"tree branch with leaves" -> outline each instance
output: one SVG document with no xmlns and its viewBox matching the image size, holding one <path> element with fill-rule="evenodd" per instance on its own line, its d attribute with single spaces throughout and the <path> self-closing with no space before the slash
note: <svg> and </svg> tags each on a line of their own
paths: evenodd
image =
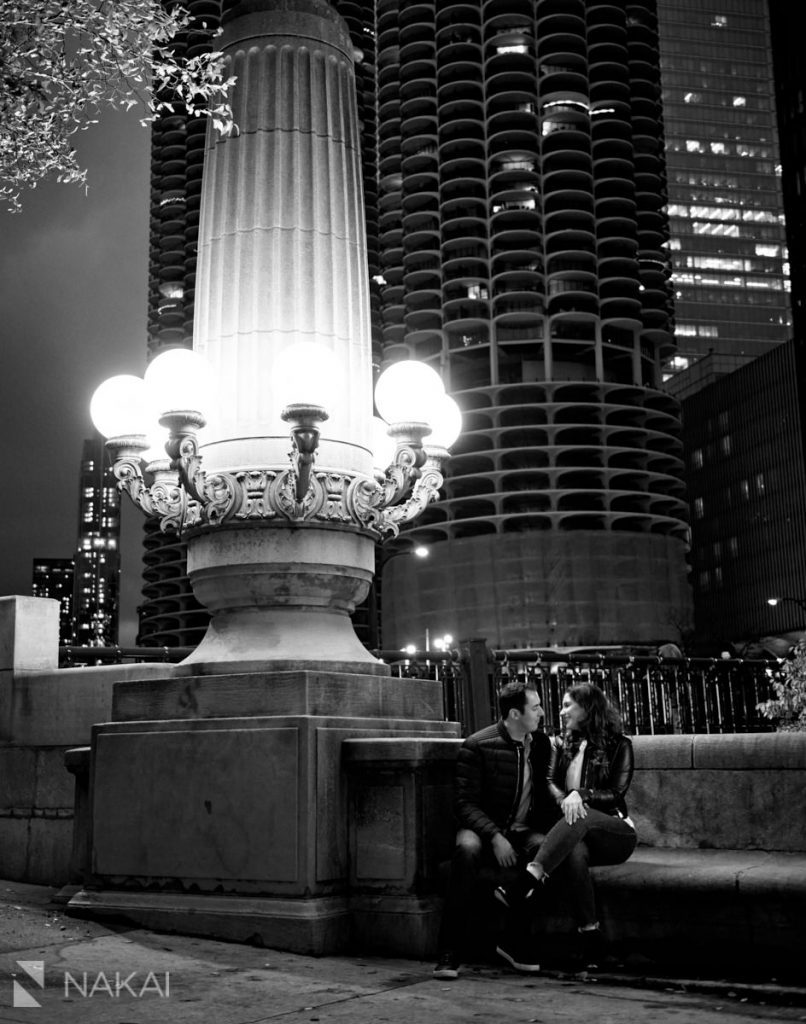
<svg viewBox="0 0 806 1024">
<path fill-rule="evenodd" d="M 192 18 L 182 6 L 137 0 L 0 0 L 0 197 L 13 212 L 20 209 L 22 192 L 53 176 L 60 182 L 86 184 L 86 171 L 80 167 L 71 141 L 76 132 L 96 123 L 104 106 L 127 110 L 141 105 L 141 121 L 145 126 L 164 113 L 176 112 L 209 117 L 220 134 L 229 134 L 234 128 L 228 97 L 234 79 L 226 76 L 225 56 L 206 47 L 189 57 L 175 41 L 191 30 L 195 40 L 217 36 L 218 28 Z"/>
<path fill-rule="evenodd" d="M 789 656 L 783 664 L 780 672 L 772 682 L 775 697 L 757 705 L 757 709 L 766 717 L 774 721 L 778 731 L 795 732 L 806 732 L 806 641 L 802 640 L 797 643 Z"/>
</svg>

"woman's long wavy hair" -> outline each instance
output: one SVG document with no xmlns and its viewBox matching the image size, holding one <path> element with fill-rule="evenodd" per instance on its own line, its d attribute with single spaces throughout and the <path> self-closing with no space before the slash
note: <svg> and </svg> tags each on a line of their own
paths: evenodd
<svg viewBox="0 0 806 1024">
<path fill-rule="evenodd" d="M 567 741 L 573 746 L 577 746 L 582 739 L 586 739 L 591 746 L 604 750 L 623 732 L 620 714 L 610 702 L 601 688 L 592 683 L 581 683 L 568 688 L 567 695 L 585 711 L 586 717 L 580 732 L 567 735 Z"/>
</svg>

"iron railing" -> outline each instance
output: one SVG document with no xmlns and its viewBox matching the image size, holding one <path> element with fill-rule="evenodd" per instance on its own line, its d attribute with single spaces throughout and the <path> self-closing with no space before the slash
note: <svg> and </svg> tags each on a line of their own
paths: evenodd
<svg viewBox="0 0 806 1024">
<path fill-rule="evenodd" d="M 563 695 L 575 683 L 592 682 L 600 686 L 621 714 L 626 732 L 632 734 L 657 734 L 730 733 L 772 731 L 775 725 L 757 710 L 757 705 L 773 696 L 772 682 L 780 670 L 779 663 L 751 659 L 665 658 L 650 656 L 556 654 L 552 652 L 495 651 L 495 690 L 509 678 L 522 678 L 539 690 L 546 717 L 546 728 L 551 731 L 559 730 L 559 711 Z"/>
<path fill-rule="evenodd" d="M 756 705 L 773 697 L 773 682 L 781 673 L 781 662 L 750 659 L 666 658 L 653 656 L 550 651 L 542 649 L 490 650 L 483 641 L 473 641 L 457 650 L 407 653 L 379 649 L 371 653 L 388 664 L 395 678 L 429 678 L 441 684 L 444 720 L 459 722 L 465 736 L 497 719 L 497 695 L 502 685 L 513 678 L 525 681 L 538 690 L 545 713 L 545 728 L 552 734 L 560 729 L 559 711 L 563 695 L 575 683 L 591 681 L 600 686 L 621 713 L 626 732 L 634 735 L 761 732 L 774 730 L 774 723 L 759 713 Z M 178 662 L 191 653 L 193 647 L 86 647 L 64 646 L 59 648 L 60 668 L 131 662 Z"/>
<path fill-rule="evenodd" d="M 64 645 L 59 647 L 59 667 L 63 668 L 145 662 L 158 662 L 173 663 L 183 660 L 196 648 L 190 646 L 182 647 L 134 647 L 106 646 L 82 646 Z"/>
</svg>

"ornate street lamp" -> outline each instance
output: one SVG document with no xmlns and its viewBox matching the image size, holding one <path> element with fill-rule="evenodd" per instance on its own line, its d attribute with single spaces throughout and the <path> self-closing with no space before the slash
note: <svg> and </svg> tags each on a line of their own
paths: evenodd
<svg viewBox="0 0 806 1024">
<path fill-rule="evenodd" d="M 407 361 L 394 364 L 382 373 L 375 388 L 376 405 L 388 419 L 374 418 L 371 445 L 373 473 L 342 467 L 316 467 L 315 462 L 330 413 L 321 403 L 334 367 L 333 353 L 323 345 L 303 343 L 282 351 L 279 372 L 291 401 L 284 402 L 279 417 L 290 426 L 290 450 L 281 464 L 258 461 L 239 469 L 205 471 L 203 433 L 214 397 L 213 375 L 202 357 L 186 348 L 166 351 L 151 363 L 143 379 L 127 376 L 112 377 L 95 390 L 90 411 L 97 429 L 106 436 L 119 488 L 148 516 L 158 519 L 163 532 L 182 534 L 192 547 L 194 539 L 240 527 L 260 528 L 317 527 L 347 531 L 378 541 L 397 534 L 401 525 L 416 518 L 437 495 L 442 483 L 442 466 L 461 427 L 461 415 L 454 400 L 447 395 L 436 372 L 423 363 Z M 277 603 L 274 589 L 251 603 L 250 614 L 259 606 L 270 615 L 289 606 L 286 595 Z M 146 453 L 153 453 L 156 422 L 167 432 L 164 447 L 167 458 L 147 460 Z M 300 655 L 309 662 L 312 635 Z M 290 573 L 286 569 L 277 571 L 285 584 Z M 349 610 L 363 597 L 356 591 Z M 221 601 L 216 601 L 210 611 L 220 613 Z M 201 600 L 211 591 L 202 586 Z"/>
</svg>

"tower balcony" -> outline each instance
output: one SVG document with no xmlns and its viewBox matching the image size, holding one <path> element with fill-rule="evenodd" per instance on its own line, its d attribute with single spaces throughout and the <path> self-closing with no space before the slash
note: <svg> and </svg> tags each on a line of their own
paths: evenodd
<svg viewBox="0 0 806 1024">
<path fill-rule="evenodd" d="M 406 312 L 404 320 L 407 333 L 423 331 L 440 331 L 442 327 L 442 315 L 432 307 L 410 310 Z"/>
</svg>

